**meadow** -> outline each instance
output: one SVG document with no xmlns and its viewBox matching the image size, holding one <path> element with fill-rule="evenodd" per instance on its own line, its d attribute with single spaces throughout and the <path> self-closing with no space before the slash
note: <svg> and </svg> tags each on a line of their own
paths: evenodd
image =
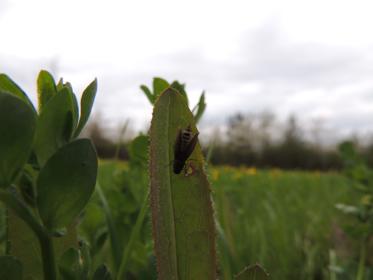
<svg viewBox="0 0 373 280">
<path fill-rule="evenodd" d="M 70 84 L 61 80 L 56 84 L 49 72 L 41 71 L 38 77 L 38 111 L 23 91 L 5 74 L 0 74 L 0 124 L 0 134 L 7 136 L 0 139 L 0 199 L 3 203 L 0 209 L 0 279 L 96 280 L 127 279 L 233 279 L 242 280 L 275 279 L 324 279 L 337 280 L 352 279 L 361 280 L 372 279 L 372 258 L 370 250 L 373 228 L 373 173 L 351 141 L 339 145 L 339 156 L 345 166 L 343 172 L 286 170 L 209 164 L 214 152 L 210 146 L 205 160 L 198 139 L 197 123 L 207 108 L 203 92 L 195 108 L 190 111 L 185 85 L 175 81 L 171 84 L 160 78 L 153 79 L 153 89 L 140 86 L 154 108 L 150 130 L 146 135 L 140 134 L 125 145 L 129 161 L 119 160 L 121 143 L 117 144 L 116 156 L 109 160 L 98 159 L 93 141 L 78 137 L 88 120 L 97 89 L 97 80 L 93 80 L 82 93 L 79 112 L 78 102 Z M 291 129 L 285 142 L 294 147 L 297 139 Z M 305 157 L 302 149 L 290 151 L 298 157 Z"/>
<path fill-rule="evenodd" d="M 348 272 L 341 269 L 337 265 L 353 262 L 357 258 L 354 242 L 347 237 L 342 228 L 347 222 L 346 217 L 335 208 L 336 203 L 352 203 L 356 198 L 347 179 L 336 172 L 327 172 L 283 171 L 278 169 L 258 170 L 254 167 L 233 168 L 228 166 L 216 167 L 209 166 L 208 171 L 213 197 L 217 228 L 219 271 L 221 279 L 229 279 L 247 265 L 259 262 L 274 279 L 331 279 L 338 272 L 339 279 L 348 279 Z M 148 188 L 148 179 L 142 168 L 129 168 L 127 163 L 115 161 L 100 161 L 98 181 L 107 199 L 116 231 L 120 233 L 120 246 L 125 246 L 140 211 L 141 205 Z M 111 260 L 109 267 L 114 265 L 109 243 L 109 235 L 101 202 L 96 192 L 87 207 L 80 229 L 82 235 L 91 246 L 93 262 L 97 264 Z M 155 279 L 155 260 L 151 235 L 150 213 L 148 213 L 131 253 L 128 264 L 128 279 Z"/>
</svg>

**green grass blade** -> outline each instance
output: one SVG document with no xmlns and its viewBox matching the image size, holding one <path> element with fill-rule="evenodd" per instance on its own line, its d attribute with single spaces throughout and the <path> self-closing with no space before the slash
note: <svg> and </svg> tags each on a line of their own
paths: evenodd
<svg viewBox="0 0 373 280">
<path fill-rule="evenodd" d="M 96 186 L 96 190 L 102 205 L 105 215 L 111 243 L 112 253 L 116 270 L 119 268 L 121 257 L 120 243 L 117 234 L 117 230 L 114 221 L 108 202 L 104 193 L 99 183 L 97 181 Z"/>
<path fill-rule="evenodd" d="M 147 213 L 148 205 L 149 193 L 147 193 L 144 200 L 139 214 L 133 229 L 132 230 L 129 240 L 125 247 L 118 274 L 117 280 L 125 279 L 125 275 L 128 261 L 129 258 L 136 240 L 139 235 L 142 226 Z"/>
<path fill-rule="evenodd" d="M 204 169 L 204 160 L 198 143 L 186 164 L 187 173 L 183 171 L 179 174 L 174 174 L 172 164 L 174 157 L 174 146 L 179 130 L 191 126 L 193 134 L 197 133 L 194 118 L 187 105 L 184 97 L 174 89 L 170 88 L 161 94 L 154 107 L 153 116 L 150 133 L 150 164 L 151 200 L 153 227 L 153 235 L 155 243 L 155 251 L 157 259 L 158 279 L 216 279 L 215 232 L 209 185 Z"/>
</svg>

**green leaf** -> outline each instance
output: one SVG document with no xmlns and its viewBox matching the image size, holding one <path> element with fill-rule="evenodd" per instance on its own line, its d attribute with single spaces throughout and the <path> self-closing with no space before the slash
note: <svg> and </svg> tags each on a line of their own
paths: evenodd
<svg viewBox="0 0 373 280">
<path fill-rule="evenodd" d="M 185 89 L 185 84 L 181 84 L 180 82 L 176 81 L 175 81 L 169 86 L 172 87 L 174 89 L 175 89 L 186 99 L 186 103 L 188 106 L 189 102 L 186 90 Z"/>
<path fill-rule="evenodd" d="M 265 280 L 269 279 L 269 276 L 259 264 L 257 264 L 247 267 L 236 276 L 235 279 L 240 280 Z"/>
<path fill-rule="evenodd" d="M 22 280 L 22 266 L 21 264 L 15 257 L 11 256 L 0 256 L 0 279 L 7 280 Z"/>
<path fill-rule="evenodd" d="M 203 91 L 200 97 L 199 101 L 195 108 L 197 109 L 196 114 L 195 112 L 194 116 L 196 123 L 198 123 L 202 116 L 206 108 L 205 98 L 205 94 Z"/>
<path fill-rule="evenodd" d="M 159 95 L 165 90 L 169 87 L 169 83 L 165 80 L 161 78 L 157 77 L 156 76 L 153 80 L 153 92 L 154 100 L 156 101 Z"/>
<path fill-rule="evenodd" d="M 61 277 L 64 280 L 80 280 L 81 268 L 79 258 L 80 260 L 79 251 L 74 248 L 69 248 L 61 257 L 58 264 Z"/>
<path fill-rule="evenodd" d="M 123 251 L 124 251 L 118 273 L 118 279 L 124 279 L 126 274 L 126 271 L 131 254 L 134 250 L 133 248 L 134 248 L 135 243 L 139 238 L 141 227 L 143 226 L 144 220 L 148 211 L 147 212 L 148 207 L 149 193 L 147 193 L 143 201 L 142 206 L 137 218 L 134 226 L 131 232 L 131 234 L 129 240 L 126 245 Z"/>
<path fill-rule="evenodd" d="M 153 232 L 159 277 L 159 279 L 216 279 L 216 273 L 217 269 L 215 247 L 215 233 L 213 213 L 211 202 L 211 192 L 204 169 L 204 161 L 200 145 L 196 145 L 186 164 L 185 170 L 178 174 L 173 173 L 174 149 L 175 143 L 180 130 L 190 126 L 193 134 L 197 133 L 194 118 L 187 105 L 183 96 L 174 89 L 170 88 L 161 94 L 154 107 L 153 116 L 150 132 L 150 162 L 151 202 L 153 225 Z"/>
<path fill-rule="evenodd" d="M 41 112 L 50 99 L 57 94 L 57 90 L 55 82 L 53 76 L 48 72 L 44 70 L 41 70 L 37 79 L 37 84 L 38 102 L 39 112 Z"/>
<path fill-rule="evenodd" d="M 153 95 L 148 87 L 144 85 L 141 85 L 140 88 L 144 93 L 148 99 L 151 104 L 154 105 L 155 101 L 155 96 Z"/>
<path fill-rule="evenodd" d="M 81 246 L 80 247 L 81 257 L 82 261 L 81 270 L 81 277 L 85 279 L 88 279 L 89 274 L 91 267 L 92 262 L 91 257 L 89 245 L 84 241 L 80 241 Z"/>
<path fill-rule="evenodd" d="M 21 170 L 30 155 L 36 123 L 36 116 L 30 107 L 17 97 L 6 93 L 0 92 L 0 163 L 0 187 L 6 187 L 13 182 Z"/>
<path fill-rule="evenodd" d="M 145 165 L 147 165 L 148 161 L 148 155 L 149 137 L 145 135 L 138 135 L 130 144 L 128 150 L 129 152 L 130 164 Z"/>
<path fill-rule="evenodd" d="M 110 273 L 106 266 L 107 265 L 102 264 L 102 265 L 98 267 L 94 274 L 93 279 L 94 280 L 111 280 L 112 278 Z"/>
<path fill-rule="evenodd" d="M 84 127 L 87 122 L 91 112 L 97 90 L 97 79 L 95 79 L 84 91 L 82 95 L 80 104 L 81 110 L 80 118 L 79 123 L 74 135 L 76 137 L 78 136 Z"/>
<path fill-rule="evenodd" d="M 50 229 L 56 229 L 64 227 L 72 222 L 75 217 L 82 211 L 94 190 L 97 172 L 97 159 L 95 150 L 89 139 L 79 139 L 68 144 L 57 151 L 47 162 L 44 167 L 40 172 L 37 182 L 37 188 L 38 192 L 37 203 L 40 215 L 45 225 Z"/>
<path fill-rule="evenodd" d="M 70 139 L 74 124 L 73 123 L 73 101 L 72 93 L 67 88 L 63 88 L 60 92 L 50 99 L 48 103 L 44 108 L 39 117 L 37 125 L 34 147 L 39 163 L 42 167 L 48 159 L 57 151 L 57 149 L 67 143 Z"/>
<path fill-rule="evenodd" d="M 16 96 L 25 102 L 31 107 L 34 112 L 36 112 L 36 111 L 32 103 L 24 91 L 13 81 L 5 74 L 0 74 L 0 91 L 2 91 Z"/>
<path fill-rule="evenodd" d="M 105 213 L 105 216 L 109 233 L 114 264 L 116 268 L 116 270 L 119 268 L 122 251 L 121 251 L 117 228 L 115 224 L 111 209 L 110 208 L 106 197 L 99 183 L 97 183 L 96 188 L 96 190 L 103 208 L 103 212 Z"/>
</svg>

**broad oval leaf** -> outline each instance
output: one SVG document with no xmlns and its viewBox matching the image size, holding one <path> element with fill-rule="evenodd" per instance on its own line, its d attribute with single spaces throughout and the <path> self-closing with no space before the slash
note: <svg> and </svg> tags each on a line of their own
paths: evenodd
<svg viewBox="0 0 373 280">
<path fill-rule="evenodd" d="M 0 91 L 8 93 L 16 96 L 28 104 L 35 113 L 36 111 L 32 103 L 25 92 L 9 77 L 5 74 L 0 74 Z"/>
<path fill-rule="evenodd" d="M 79 139 L 68 144 L 59 149 L 47 162 L 40 172 L 37 182 L 37 189 L 38 193 L 37 200 L 37 204 L 40 215 L 45 225 L 51 230 L 53 230 L 64 227 L 72 222 L 83 209 L 93 193 L 96 180 L 97 170 L 97 161 L 96 152 L 90 140 L 86 139 Z"/>
<path fill-rule="evenodd" d="M 22 265 L 15 257 L 11 256 L 0 256 L 0 279 L 2 279 L 7 280 L 5 279 L 14 280 L 22 280 Z"/>
<path fill-rule="evenodd" d="M 50 99 L 48 103 L 40 114 L 37 125 L 34 147 L 40 165 L 43 166 L 48 159 L 55 153 L 57 149 L 65 144 L 70 140 L 73 129 L 73 103 L 72 93 L 67 88 L 63 88 L 60 92 Z"/>
<path fill-rule="evenodd" d="M 0 172 L 0 187 L 8 186 L 15 178 L 27 160 L 31 151 L 36 122 L 36 116 L 32 109 L 23 101 L 17 97 L 6 93 L 0 92 Z"/>
<path fill-rule="evenodd" d="M 48 71 L 42 70 L 39 74 L 37 80 L 38 105 L 39 111 L 40 112 L 52 97 L 56 95 L 57 91 L 56 85 L 53 77 Z"/>
<path fill-rule="evenodd" d="M 80 133 L 84 127 L 88 120 L 89 116 L 91 112 L 95 97 L 97 90 L 97 79 L 90 83 L 87 88 L 84 91 L 82 95 L 80 104 L 81 110 L 79 123 L 75 132 L 75 137 L 77 137 Z"/>
</svg>

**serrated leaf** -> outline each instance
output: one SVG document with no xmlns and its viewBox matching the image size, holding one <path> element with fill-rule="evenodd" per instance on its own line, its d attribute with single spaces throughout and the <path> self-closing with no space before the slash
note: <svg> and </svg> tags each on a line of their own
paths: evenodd
<svg viewBox="0 0 373 280">
<path fill-rule="evenodd" d="M 37 80 L 38 105 L 39 111 L 40 113 L 44 107 L 48 102 L 51 98 L 57 94 L 57 90 L 55 82 L 53 77 L 48 71 L 42 70 L 39 74 Z"/>
<path fill-rule="evenodd" d="M 19 173 L 29 156 L 31 151 L 36 123 L 36 115 L 27 104 L 17 97 L 6 93 L 0 92 L 0 172 L 0 187 L 6 187 L 10 185 Z"/>
<path fill-rule="evenodd" d="M 204 91 L 200 97 L 198 104 L 196 106 L 197 111 L 196 112 L 194 115 L 194 116 L 196 123 L 198 123 L 202 116 L 206 108 L 205 97 Z"/>
<path fill-rule="evenodd" d="M 235 279 L 240 280 L 265 280 L 269 279 L 269 276 L 259 264 L 257 264 L 247 267 L 236 276 Z"/>
<path fill-rule="evenodd" d="M 61 228 L 71 223 L 74 219 L 84 208 L 94 190 L 96 180 L 97 168 L 97 160 L 96 153 L 92 144 L 89 139 L 79 139 L 68 144 L 57 151 L 47 162 L 40 172 L 37 182 L 37 191 L 38 189 L 37 203 L 40 215 L 45 225 L 51 230 Z"/>
<path fill-rule="evenodd" d="M 102 264 L 104 265 L 99 266 L 95 272 L 93 278 L 93 280 L 111 280 L 112 278 L 110 273 L 106 266 L 106 265 Z"/>
<path fill-rule="evenodd" d="M 84 91 L 81 98 L 80 106 L 81 110 L 79 123 L 74 135 L 75 135 L 76 138 L 80 133 L 86 124 L 90 115 L 94 101 L 96 95 L 97 89 L 97 79 L 90 83 L 87 88 Z"/>
<path fill-rule="evenodd" d="M 9 77 L 5 74 L 0 74 L 0 91 L 8 93 L 16 96 L 28 104 L 35 113 L 36 111 L 32 103 L 25 92 Z"/>
<path fill-rule="evenodd" d="M 0 279 L 3 280 L 22 280 L 22 265 L 15 257 L 11 256 L 0 256 Z"/>
<path fill-rule="evenodd" d="M 72 131 L 74 126 L 73 121 L 73 112 L 72 110 L 73 106 L 71 93 L 67 88 L 63 88 L 60 92 L 50 99 L 48 103 L 44 108 L 39 117 L 37 125 L 34 147 L 39 164 L 43 166 L 48 159 L 57 151 L 57 149 L 65 144 L 70 140 Z"/>
<path fill-rule="evenodd" d="M 151 202 L 153 225 L 153 237 L 154 237 L 159 279 L 216 279 L 215 232 L 209 185 L 204 169 L 204 162 L 201 148 L 198 143 L 187 161 L 185 170 L 178 174 L 174 174 L 172 164 L 174 157 L 174 147 L 179 131 L 190 126 L 193 134 L 197 133 L 194 118 L 187 105 L 183 96 L 174 89 L 169 88 L 159 96 L 154 108 L 150 132 L 150 169 L 151 191 Z"/>
</svg>

